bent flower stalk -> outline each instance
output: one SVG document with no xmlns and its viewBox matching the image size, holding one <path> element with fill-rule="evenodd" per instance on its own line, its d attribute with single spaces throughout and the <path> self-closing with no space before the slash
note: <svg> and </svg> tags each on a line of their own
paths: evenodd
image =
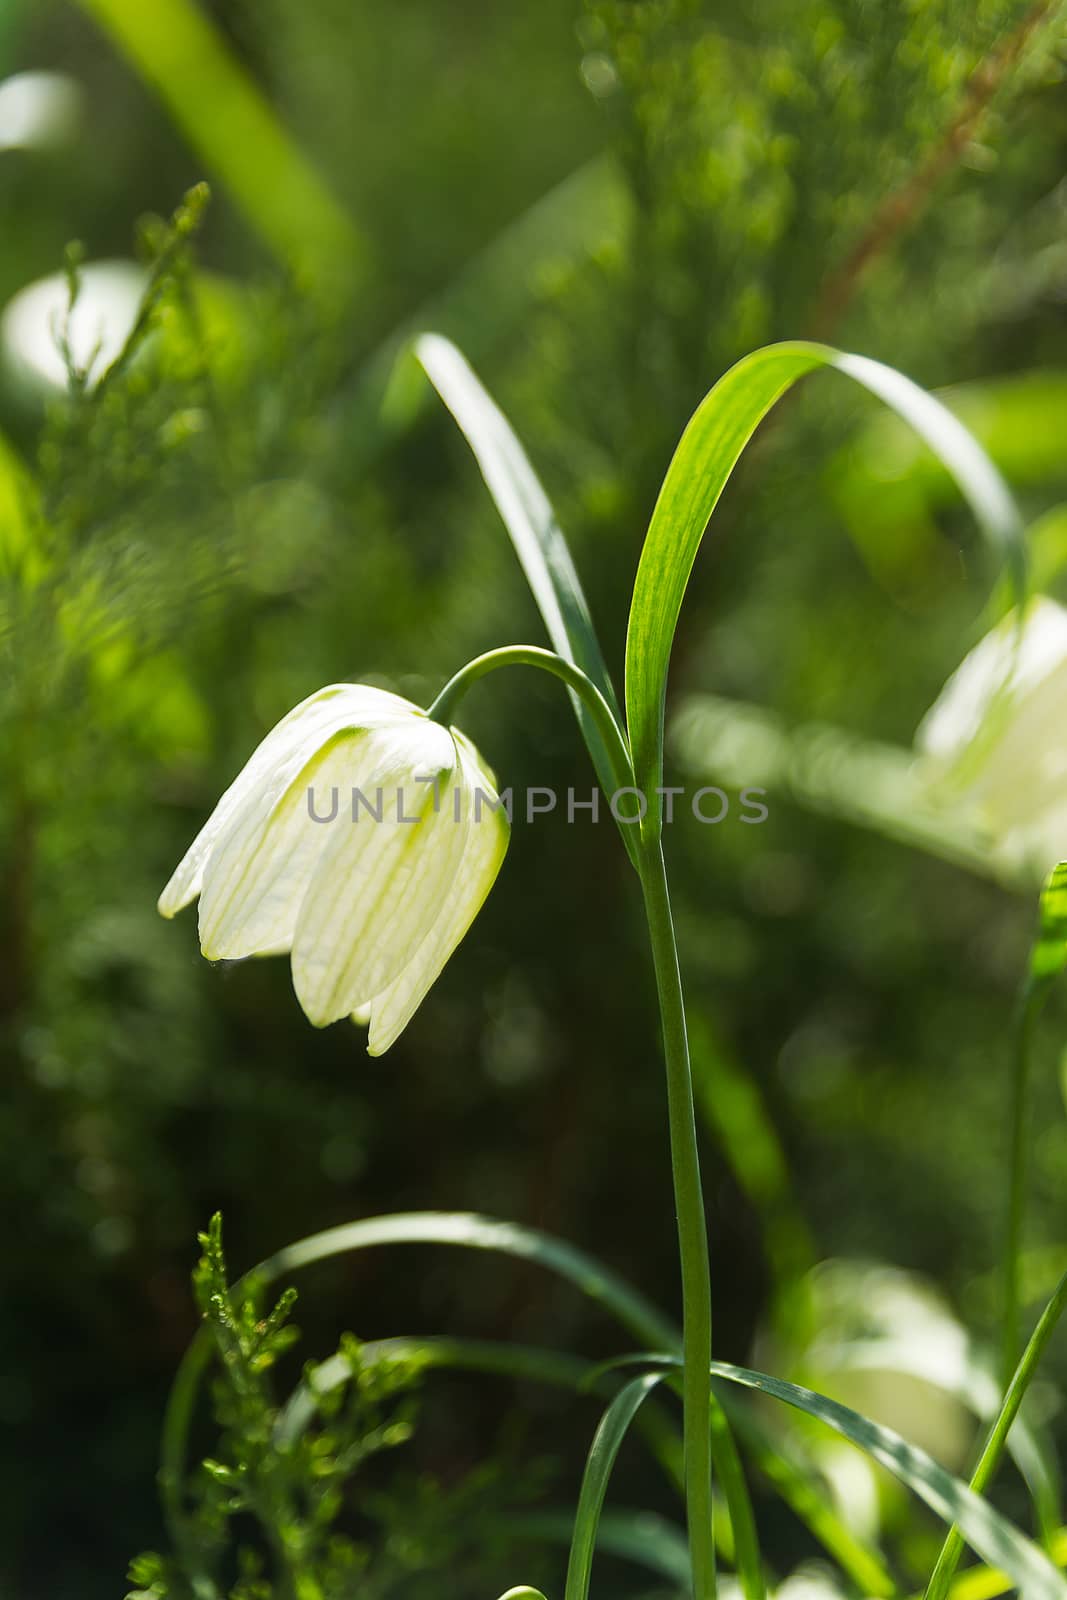
<svg viewBox="0 0 1067 1600">
<path fill-rule="evenodd" d="M 510 827 L 491 772 L 472 743 L 457 728 L 441 726 L 411 702 L 378 688 L 342 683 L 323 688 L 299 704 L 268 734 L 218 803 L 160 896 L 157 908 L 168 918 L 198 897 L 201 951 L 210 961 L 289 952 L 296 997 L 311 1022 L 320 1028 L 346 1016 L 369 1027 L 368 1051 L 380 1056 L 403 1031 L 488 896 L 506 852 Z"/>
</svg>

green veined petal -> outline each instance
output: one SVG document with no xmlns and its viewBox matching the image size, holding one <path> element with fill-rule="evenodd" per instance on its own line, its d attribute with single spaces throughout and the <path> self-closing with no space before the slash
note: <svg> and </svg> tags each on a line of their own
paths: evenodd
<svg viewBox="0 0 1067 1600">
<path fill-rule="evenodd" d="M 381 820 L 363 811 L 356 823 L 346 819 L 332 834 L 305 894 L 294 934 L 292 958 L 293 982 L 302 1007 L 315 1026 L 322 1026 L 367 1005 L 401 973 L 422 943 L 459 864 L 463 830 L 453 822 L 451 803 L 456 761 L 455 745 L 447 730 L 425 720 L 415 726 L 416 740 L 405 730 L 387 772 L 366 774 L 366 786 L 382 786 Z"/>
<path fill-rule="evenodd" d="M 469 742 L 457 734 L 462 789 L 469 822 L 462 857 L 432 927 L 413 960 L 382 993 L 374 998 L 368 1047 L 370 1055 L 382 1055 L 405 1028 L 445 964 L 466 933 L 493 886 L 508 847 L 510 829 L 505 812 L 481 805 L 479 817 L 475 816 L 477 791 L 494 799 L 498 798 L 489 777 Z"/>
<path fill-rule="evenodd" d="M 371 687 L 337 683 L 320 689 L 295 706 L 265 737 L 223 794 L 159 897 L 158 908 L 162 916 L 171 917 L 197 897 L 202 888 L 205 865 L 219 837 L 242 809 L 267 804 L 267 788 L 274 776 L 292 768 L 292 763 L 309 759 L 319 745 L 341 727 L 375 726 L 388 716 L 414 712 L 415 708 L 399 697 Z M 286 780 L 272 792 L 279 794 Z"/>
</svg>

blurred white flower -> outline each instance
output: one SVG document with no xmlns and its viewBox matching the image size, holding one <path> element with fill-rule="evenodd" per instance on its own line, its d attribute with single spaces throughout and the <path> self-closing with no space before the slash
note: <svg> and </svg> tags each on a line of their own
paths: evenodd
<svg viewBox="0 0 1067 1600">
<path fill-rule="evenodd" d="M 74 138 L 82 110 L 83 92 L 74 79 L 63 73 L 39 70 L 21 72 L 0 81 L 0 150 L 29 149 L 63 145 Z"/>
<path fill-rule="evenodd" d="M 409 701 L 377 688 L 343 683 L 322 689 L 298 705 L 268 735 L 222 798 L 162 893 L 158 909 L 168 918 L 198 896 L 201 949 L 209 960 L 291 952 L 292 981 L 300 1004 L 314 1026 L 324 1026 L 346 1015 L 370 1026 L 368 1050 L 382 1054 L 401 1033 L 478 912 L 495 879 L 507 848 L 509 824 L 488 767 L 461 731 L 442 727 Z"/>
<path fill-rule="evenodd" d="M 0 320 L 0 342 L 5 363 L 17 381 L 32 391 L 65 390 L 69 376 L 58 342 L 65 331 L 74 364 L 86 371 L 88 384 L 92 388 L 122 350 L 135 323 L 149 279 L 148 270 L 133 261 L 105 260 L 86 263 L 78 268 L 79 291 L 72 309 L 68 276 L 60 271 L 24 287 L 9 301 Z"/>
<path fill-rule="evenodd" d="M 837 1575 L 827 1563 L 815 1560 L 806 1562 L 784 1578 L 776 1587 L 770 1585 L 767 1590 L 768 1600 L 841 1600 L 844 1593 Z M 719 1600 L 744 1600 L 744 1590 L 738 1578 L 729 1571 L 720 1575 L 717 1587 Z M 501 1600 L 509 1600 L 505 1595 Z"/>
<path fill-rule="evenodd" d="M 1020 628 L 1016 612 L 1004 618 L 964 659 L 921 724 L 916 741 L 922 757 L 921 770 L 930 788 L 969 814 L 969 819 L 988 835 L 993 849 L 1006 865 L 1042 873 L 1067 855 L 1067 610 L 1049 598 L 1038 596 L 1028 606 Z"/>
<path fill-rule="evenodd" d="M 954 1471 L 964 1466 L 974 1435 L 973 1415 L 983 1419 L 995 1415 L 1000 1399 L 999 1385 L 974 1352 L 969 1337 L 938 1290 L 918 1276 L 873 1260 L 833 1259 L 821 1262 L 804 1277 L 798 1301 L 807 1311 L 792 1326 L 764 1335 L 755 1357 L 758 1364 L 826 1395 L 899 1432 Z M 876 1539 L 887 1510 L 904 1494 L 899 1485 L 858 1448 L 805 1417 L 790 1419 L 824 1479 L 838 1516 L 858 1536 Z"/>
</svg>

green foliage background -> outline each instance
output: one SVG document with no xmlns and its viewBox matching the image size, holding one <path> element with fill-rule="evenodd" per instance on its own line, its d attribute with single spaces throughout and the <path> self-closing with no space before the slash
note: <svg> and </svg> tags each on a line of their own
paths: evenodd
<svg viewBox="0 0 1067 1600">
<path fill-rule="evenodd" d="M 191 242 L 138 218 L 169 213 L 210 170 L 86 6 L 9 0 L 0 19 L 0 75 L 33 66 L 71 72 L 85 91 L 79 139 L 53 151 L 0 151 L 0 301 L 61 264 L 72 237 L 94 258 L 163 252 L 148 337 L 100 387 L 44 406 L 9 377 L 0 394 L 0 431 L 39 483 L 39 505 L 3 528 L 0 1205 L 0 1586 L 24 1597 L 116 1594 L 130 1551 L 161 1541 L 152 1477 L 163 1397 L 197 1320 L 188 1280 L 196 1231 L 220 1207 L 238 1268 L 306 1232 L 385 1209 L 472 1208 L 568 1234 L 674 1306 L 669 1171 L 651 982 L 630 868 L 609 827 L 521 826 L 486 911 L 395 1051 L 372 1063 L 352 1029 L 309 1030 L 279 960 L 214 971 L 198 958 L 193 914 L 164 925 L 153 904 L 177 857 L 258 738 L 305 693 L 336 678 L 373 679 L 424 702 L 474 652 L 543 634 L 473 462 L 443 411 L 380 408 L 391 340 L 408 323 L 436 326 L 468 351 L 524 440 L 568 532 L 612 667 L 619 669 L 631 579 L 658 484 L 689 413 L 724 367 L 761 341 L 815 334 L 898 365 L 927 386 L 1045 373 L 1052 402 L 1013 456 L 1010 412 L 990 424 L 1029 514 L 1062 498 L 1067 385 L 1064 18 L 1058 5 L 763 0 L 740 11 L 697 0 L 550 0 L 501 8 L 460 0 L 353 7 L 338 0 L 226 0 L 211 9 L 222 36 L 352 220 L 357 241 L 323 293 L 267 254 L 222 181 Z M 779 1254 L 871 1257 L 931 1275 L 975 1330 L 991 1327 L 1005 1132 L 1008 1015 L 1033 916 L 1031 900 L 772 795 L 765 827 L 674 825 L 668 839 L 701 1074 L 744 1063 L 724 1114 L 736 1126 L 755 1084 L 786 1152 L 792 1194 L 760 1209 L 740 1146 L 729 1160 L 709 1126 L 707 1154 L 719 1355 L 741 1361 L 768 1312 Z M 977 628 L 988 581 L 963 509 L 933 492 L 891 497 L 862 473 L 869 404 L 830 377 L 812 381 L 768 428 L 727 494 L 692 585 L 673 664 L 672 701 L 704 689 L 903 744 Z M 344 1328 L 363 1338 L 438 1330 L 605 1350 L 605 1330 L 539 1275 L 414 1252 L 318 1271 L 300 1289 L 307 1353 L 326 1354 Z M 549 1457 L 561 1500 L 573 1487 L 597 1408 L 455 1377 L 428 1392 L 393 1509 L 430 1566 L 455 1533 L 439 1509 L 492 1457 L 536 1496 Z M 587 761 L 558 687 L 516 673 L 483 685 L 463 720 L 505 783 L 589 787 Z M 1064 1013 L 1054 1002 L 1042 1033 L 1030 1289 L 1036 1297 L 1061 1263 L 1067 1141 L 1056 1063 Z M 768 1499 L 767 1548 L 783 1570 L 808 1547 Z M 655 1498 L 632 1462 L 630 1498 Z"/>
</svg>

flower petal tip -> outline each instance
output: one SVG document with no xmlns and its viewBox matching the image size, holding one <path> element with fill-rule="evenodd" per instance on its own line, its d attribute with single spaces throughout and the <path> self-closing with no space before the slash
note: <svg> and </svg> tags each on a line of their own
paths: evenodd
<svg viewBox="0 0 1067 1600">
<path fill-rule="evenodd" d="M 186 886 L 182 889 L 176 888 L 173 879 L 164 887 L 157 900 L 156 905 L 157 912 L 166 919 L 171 920 L 196 899 L 199 893 L 199 886 Z"/>
</svg>

